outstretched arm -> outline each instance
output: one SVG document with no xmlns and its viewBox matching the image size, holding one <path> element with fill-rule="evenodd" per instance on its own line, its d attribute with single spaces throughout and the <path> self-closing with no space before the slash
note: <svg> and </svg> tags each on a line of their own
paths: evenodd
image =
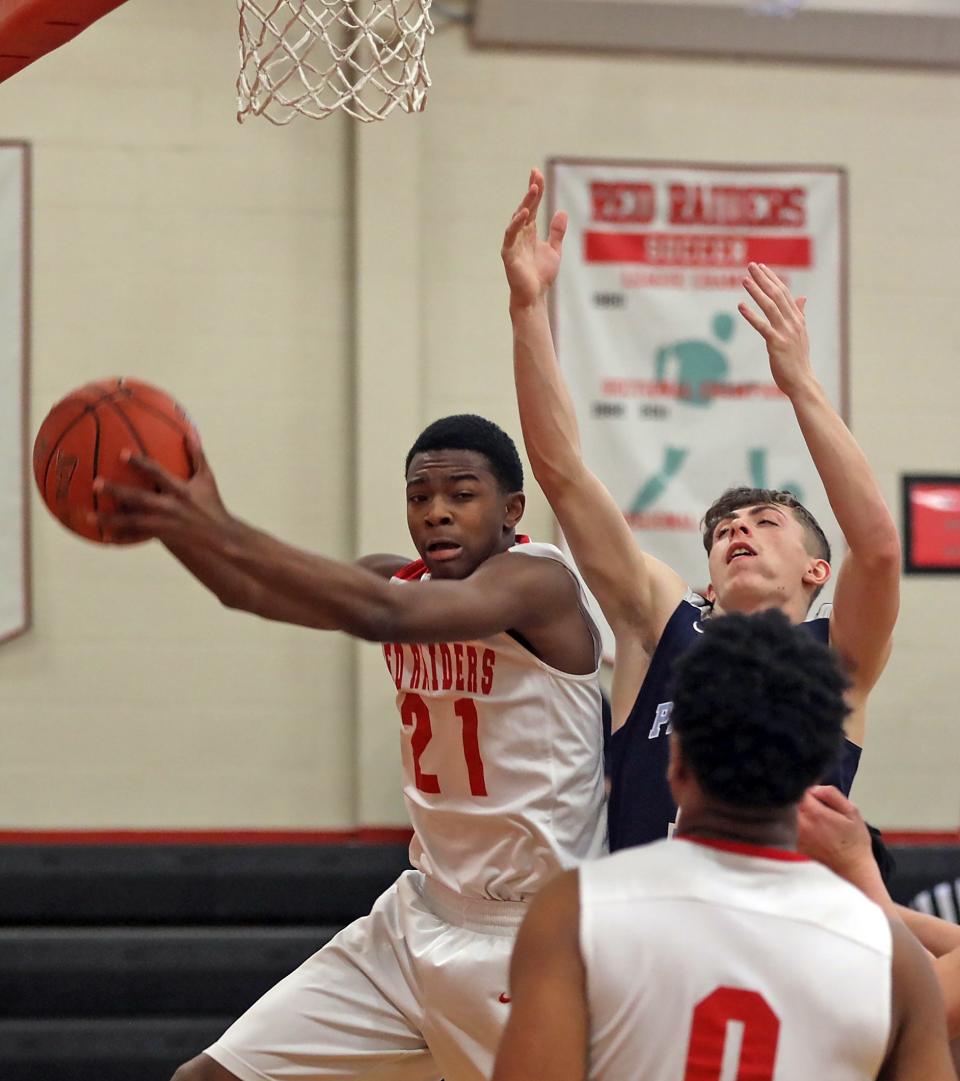
<svg viewBox="0 0 960 1081">
<path fill-rule="evenodd" d="M 766 341 L 773 379 L 791 401 L 799 426 L 849 550 L 838 575 L 831 621 L 831 643 L 844 659 L 853 681 L 854 706 L 860 722 L 848 733 L 855 742 L 862 742 L 862 702 L 882 671 L 890 651 L 891 637 L 899 606 L 900 544 L 898 531 L 865 455 L 827 398 L 811 367 L 805 317 L 805 298 L 794 299 L 782 281 L 764 265 L 750 264 L 744 286 L 763 314 L 759 316 L 747 303 L 741 303 L 738 310 Z"/>
<path fill-rule="evenodd" d="M 524 441 L 534 474 L 549 501 L 580 569 L 618 639 L 618 667 L 625 661 L 632 642 L 651 653 L 671 612 L 683 596 L 686 584 L 671 568 L 640 551 L 616 501 L 583 461 L 574 407 L 558 366 L 547 310 L 547 294 L 558 273 L 567 218 L 562 211 L 553 217 L 546 241 L 537 237 L 536 216 L 545 189 L 542 174 L 533 170 L 526 195 L 511 220 L 504 237 L 502 256 L 510 289 L 510 311 L 514 341 L 514 372 Z"/>
<path fill-rule="evenodd" d="M 337 629 L 333 621 L 323 622 L 315 607 L 271 589 L 206 544 L 191 543 L 184 531 L 170 528 L 163 539 L 164 546 L 193 576 L 215 594 L 225 607 L 249 612 L 271 620 L 322 629 Z M 191 465 L 191 479 L 184 484 L 194 516 L 205 521 L 208 529 L 226 528 L 232 520 L 223 503 L 196 432 L 191 432 L 184 438 Z M 131 516 L 122 510 L 114 517 L 100 516 L 100 524 L 120 539 L 144 539 L 153 535 L 133 527 Z M 356 563 L 383 577 L 387 577 L 407 562 L 404 557 L 376 554 L 359 559 Z M 166 475 L 150 462 L 122 451 L 123 459 L 135 465 L 157 484 Z M 98 480 L 95 485 L 97 491 L 115 498 L 116 488 Z"/>
<path fill-rule="evenodd" d="M 798 820 L 798 848 L 856 886 L 884 909 L 891 921 L 903 924 L 935 959 L 933 965 L 943 999 L 950 1038 L 960 1037 L 960 926 L 909 909 L 894 903 L 883 881 L 876 863 L 866 825 L 857 807 L 833 786 L 815 786 L 808 791 L 800 805 Z"/>
<path fill-rule="evenodd" d="M 220 501 L 211 470 L 201 454 L 193 479 L 184 482 L 146 458 L 130 460 L 154 482 L 156 491 L 104 483 L 99 488 L 116 503 L 116 511 L 98 516 L 107 535 L 157 537 L 227 605 L 274 618 L 322 629 L 337 629 L 372 641 L 425 642 L 480 638 L 509 629 L 533 633 L 577 607 L 574 578 L 558 562 L 502 553 L 487 560 L 467 580 L 410 582 L 395 586 L 366 567 L 328 559 L 287 544 L 232 517 Z M 390 562 L 390 557 L 378 557 L 377 566 Z"/>
<path fill-rule="evenodd" d="M 493 1073 L 493 1081 L 585 1081 L 587 1069 L 589 1024 L 585 972 L 579 948 L 579 905 L 577 873 L 573 871 L 559 875 L 535 897 L 520 929 L 512 958 L 510 975 L 511 1013 L 501 1041 Z"/>
</svg>

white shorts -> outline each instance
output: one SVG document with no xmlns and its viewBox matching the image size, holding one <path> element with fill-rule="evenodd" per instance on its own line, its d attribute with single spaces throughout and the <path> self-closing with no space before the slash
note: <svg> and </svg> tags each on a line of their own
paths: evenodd
<svg viewBox="0 0 960 1081">
<path fill-rule="evenodd" d="M 465 899 L 412 870 L 403 874 L 378 900 L 369 915 L 354 922 L 255 1003 L 205 1053 L 242 1081 L 298 1081 L 305 1079 L 362 1079 L 375 1081 L 487 1081 L 508 1011 L 508 968 L 516 932 L 527 906 L 521 903 Z"/>
</svg>

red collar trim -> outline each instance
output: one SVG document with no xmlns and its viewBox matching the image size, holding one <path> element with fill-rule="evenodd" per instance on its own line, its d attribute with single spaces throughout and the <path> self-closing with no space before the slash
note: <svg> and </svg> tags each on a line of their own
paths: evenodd
<svg viewBox="0 0 960 1081">
<path fill-rule="evenodd" d="M 418 580 L 426 573 L 427 569 L 425 562 L 420 558 L 406 565 L 395 572 L 393 576 L 395 579 L 406 580 Z"/>
<path fill-rule="evenodd" d="M 808 857 L 796 851 L 747 843 L 696 837 L 681 836 L 674 839 L 686 841 L 706 847 L 742 855 L 776 860 L 786 862 L 810 862 Z"/>
</svg>

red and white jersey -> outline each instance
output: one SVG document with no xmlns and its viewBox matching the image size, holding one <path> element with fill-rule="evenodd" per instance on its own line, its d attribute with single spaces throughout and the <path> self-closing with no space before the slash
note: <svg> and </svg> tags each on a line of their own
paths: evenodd
<svg viewBox="0 0 960 1081">
<path fill-rule="evenodd" d="M 714 1081 L 748 1077 L 753 1081 L 873 1081 L 881 1065 L 890 1031 L 892 935 L 882 910 L 826 868 L 795 853 L 747 845 L 676 839 L 627 850 L 580 868 L 580 946 L 586 969 L 590 1020 L 589 1078 L 593 1081 Z"/>
<path fill-rule="evenodd" d="M 397 702 L 400 711 L 405 800 L 414 831 L 409 855 L 414 866 L 446 887 L 468 897 L 513 901 L 527 900 L 556 872 L 603 853 L 606 835 L 599 666 L 599 638 L 581 590 L 581 604 L 595 641 L 596 670 L 586 675 L 567 674 L 548 666 L 506 632 L 481 640 L 434 644 L 384 644 L 383 651 L 388 669 L 398 689 Z M 522 540 L 509 550 L 519 558 L 550 558 L 572 571 L 556 546 Z M 430 578 L 421 560 L 397 572 L 396 582 Z"/>
</svg>

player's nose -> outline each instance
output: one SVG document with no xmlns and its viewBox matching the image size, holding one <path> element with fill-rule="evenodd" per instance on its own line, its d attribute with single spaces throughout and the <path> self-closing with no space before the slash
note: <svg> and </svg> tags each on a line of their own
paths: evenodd
<svg viewBox="0 0 960 1081">
<path fill-rule="evenodd" d="M 428 525 L 433 526 L 448 524 L 452 519 L 449 506 L 444 500 L 435 499 L 428 504 L 425 516 L 425 521 Z"/>
</svg>

